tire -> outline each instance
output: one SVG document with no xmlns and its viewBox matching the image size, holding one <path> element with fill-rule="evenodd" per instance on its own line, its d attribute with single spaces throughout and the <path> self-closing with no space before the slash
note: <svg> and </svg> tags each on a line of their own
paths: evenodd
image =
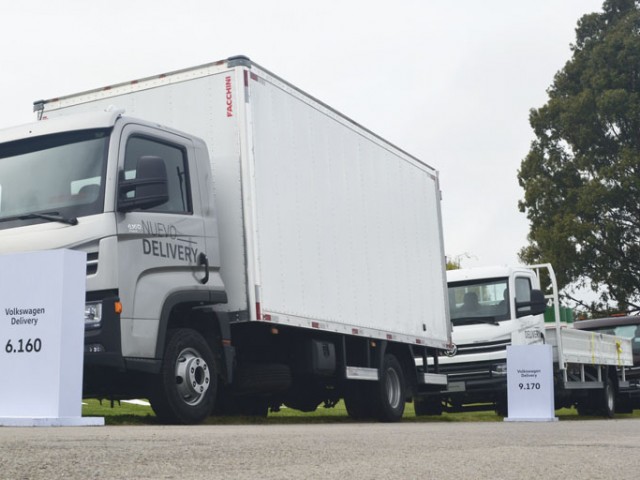
<svg viewBox="0 0 640 480">
<path fill-rule="evenodd" d="M 609 376 L 605 380 L 605 384 L 603 389 L 601 392 L 600 413 L 607 418 L 613 418 L 615 413 L 615 400 L 616 395 L 615 388 L 613 380 Z"/>
<path fill-rule="evenodd" d="M 215 358 L 209 346 L 203 337 L 197 331 L 190 329 L 178 329 L 167 331 L 168 337 L 161 368 L 161 373 L 153 378 L 152 393 L 149 399 L 153 410 L 160 421 L 164 423 L 181 424 L 194 424 L 202 422 L 212 411 L 215 402 L 217 386 L 217 378 Z"/>
<path fill-rule="evenodd" d="M 414 397 L 414 408 L 416 416 L 438 416 L 442 415 L 443 411 L 443 407 L 442 402 L 439 398 L 424 398 Z"/>
<path fill-rule="evenodd" d="M 399 362 L 395 356 L 391 354 L 386 354 L 384 358 L 379 380 L 374 385 L 372 399 L 374 417 L 382 422 L 395 422 L 400 421 L 404 413 L 406 390 L 406 386 L 403 371 Z"/>
</svg>

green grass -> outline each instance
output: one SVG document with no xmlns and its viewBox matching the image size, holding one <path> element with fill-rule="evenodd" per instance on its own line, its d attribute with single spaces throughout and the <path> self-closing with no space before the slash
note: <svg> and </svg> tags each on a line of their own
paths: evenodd
<svg viewBox="0 0 640 480">
<path fill-rule="evenodd" d="M 111 402 L 107 400 L 100 401 L 93 399 L 83 399 L 82 416 L 87 417 L 104 417 L 106 425 L 122 425 L 151 424 L 155 423 L 155 416 L 151 407 L 132 404 L 125 402 Z"/>
<path fill-rule="evenodd" d="M 343 402 L 339 402 L 334 408 L 325 408 L 321 406 L 314 412 L 310 413 L 284 408 L 277 412 L 270 412 L 268 418 L 259 418 L 235 416 L 219 417 L 211 417 L 204 423 L 212 425 L 255 424 L 307 424 L 330 423 L 354 423 L 347 415 Z M 92 417 L 104 417 L 106 425 L 152 425 L 158 423 L 151 407 L 119 402 L 99 401 L 90 399 L 85 401 L 82 410 L 83 416 Z M 482 412 L 446 413 L 440 416 L 430 416 L 416 417 L 412 404 L 407 404 L 403 421 L 410 423 L 459 422 L 502 422 L 503 418 L 490 411 Z M 589 417 L 579 417 L 575 409 L 561 409 L 556 411 L 556 415 L 561 421 L 568 420 L 584 420 L 602 418 L 597 416 Z M 619 414 L 615 418 L 640 418 L 640 409 L 633 414 Z"/>
</svg>

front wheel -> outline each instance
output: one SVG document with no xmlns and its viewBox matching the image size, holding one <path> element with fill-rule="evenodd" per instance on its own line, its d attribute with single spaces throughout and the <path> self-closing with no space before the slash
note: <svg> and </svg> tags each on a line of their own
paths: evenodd
<svg viewBox="0 0 640 480">
<path fill-rule="evenodd" d="M 376 418 L 383 422 L 396 422 L 402 419 L 405 406 L 406 387 L 403 370 L 399 362 L 395 356 L 391 354 L 385 354 L 383 361 L 383 365 L 380 377 L 374 388 L 373 403 L 373 413 Z"/>
<path fill-rule="evenodd" d="M 217 385 L 217 378 L 214 355 L 206 341 L 197 331 L 190 329 L 178 329 L 169 331 L 160 374 L 153 379 L 152 392 L 150 399 L 151 406 L 159 419 L 166 423 L 189 424 L 201 423 L 211 412 L 215 401 Z"/>
</svg>

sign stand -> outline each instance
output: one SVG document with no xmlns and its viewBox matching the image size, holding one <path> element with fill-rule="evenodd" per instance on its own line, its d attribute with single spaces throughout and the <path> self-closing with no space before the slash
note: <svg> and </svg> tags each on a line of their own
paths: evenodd
<svg viewBox="0 0 640 480">
<path fill-rule="evenodd" d="M 0 256 L 0 385 L 0 426 L 90 426 L 104 425 L 104 417 L 82 417 L 82 387 L 84 336 L 84 314 L 86 271 L 86 253 L 69 250 L 53 250 Z"/>
<path fill-rule="evenodd" d="M 507 346 L 508 415 L 504 420 L 509 421 L 549 422 L 559 420 L 555 416 L 554 395 L 552 345 L 543 345 Z"/>
</svg>

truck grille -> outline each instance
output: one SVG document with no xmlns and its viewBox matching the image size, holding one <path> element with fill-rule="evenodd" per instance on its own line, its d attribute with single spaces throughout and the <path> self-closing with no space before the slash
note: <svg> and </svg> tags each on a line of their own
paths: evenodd
<svg viewBox="0 0 640 480">
<path fill-rule="evenodd" d="M 448 376 L 449 382 L 460 380 L 470 381 L 479 380 L 485 380 L 496 377 L 501 378 L 505 378 L 504 375 L 497 375 L 495 371 L 496 363 L 505 363 L 503 362 L 487 361 L 485 362 L 478 362 L 459 364 L 440 365 L 440 372 L 445 374 Z"/>
<path fill-rule="evenodd" d="M 88 253 L 87 256 L 87 261 L 86 274 L 89 275 L 93 275 L 97 273 L 98 267 L 98 252 L 94 252 L 96 253 Z"/>
<path fill-rule="evenodd" d="M 457 344 L 458 350 L 457 355 L 477 354 L 495 352 L 502 351 L 506 350 L 507 346 L 511 344 L 511 339 L 505 339 L 503 340 L 487 342 L 482 342 L 470 344 Z"/>
</svg>

